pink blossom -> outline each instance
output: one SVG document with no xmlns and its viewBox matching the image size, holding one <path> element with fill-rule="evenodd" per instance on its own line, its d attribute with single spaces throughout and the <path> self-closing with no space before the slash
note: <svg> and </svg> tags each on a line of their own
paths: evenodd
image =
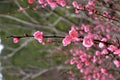
<svg viewBox="0 0 120 80">
<path fill-rule="evenodd" d="M 97 60 L 96 56 L 93 56 L 93 62 L 94 64 Z"/>
<path fill-rule="evenodd" d="M 78 14 L 79 12 L 79 10 L 77 9 L 75 9 L 75 13 Z"/>
<path fill-rule="evenodd" d="M 66 5 L 66 1 L 64 0 L 56 0 L 57 4 L 58 4 L 63 7 L 67 6 Z"/>
<path fill-rule="evenodd" d="M 68 35 L 64 38 L 62 42 L 64 46 L 66 46 L 72 42 L 70 41 L 78 41 L 79 40 L 78 37 L 78 33 L 75 29 L 73 26 L 69 32 L 69 35 Z"/>
<path fill-rule="evenodd" d="M 91 37 L 87 36 L 85 36 L 83 40 L 83 45 L 86 47 L 91 47 L 93 44 L 93 39 L 92 41 Z"/>
<path fill-rule="evenodd" d="M 103 68 L 101 68 L 101 73 L 106 74 L 107 74 L 107 70 Z"/>
<path fill-rule="evenodd" d="M 75 63 L 75 59 L 71 59 L 70 62 L 71 66 L 72 65 Z"/>
<path fill-rule="evenodd" d="M 81 63 L 78 63 L 77 66 L 78 69 L 81 69 L 82 65 Z"/>
<path fill-rule="evenodd" d="M 51 9 L 52 8 L 58 7 L 57 6 L 56 2 L 51 2 L 50 5 Z"/>
<path fill-rule="evenodd" d="M 77 6 L 78 11 L 79 10 L 83 10 L 83 6 L 80 4 L 78 5 Z"/>
<path fill-rule="evenodd" d="M 48 40 L 45 42 L 50 43 L 53 41 L 51 39 L 46 39 Z"/>
<path fill-rule="evenodd" d="M 95 2 L 94 1 L 90 1 L 89 0 L 88 5 L 94 6 L 95 4 Z"/>
<path fill-rule="evenodd" d="M 43 4 L 44 2 L 44 0 L 38 0 L 39 5 L 40 4 Z"/>
<path fill-rule="evenodd" d="M 96 74 L 99 79 L 101 75 L 100 72 L 97 72 Z"/>
<path fill-rule="evenodd" d="M 22 6 L 21 8 L 20 6 L 19 11 L 24 11 L 25 10 Z"/>
<path fill-rule="evenodd" d="M 100 51 L 97 51 L 95 52 L 96 56 L 100 56 L 101 55 Z"/>
<path fill-rule="evenodd" d="M 33 4 L 34 0 L 28 0 L 29 5 L 30 4 Z"/>
<path fill-rule="evenodd" d="M 114 52 L 114 54 L 120 54 L 120 49 L 116 49 Z"/>
<path fill-rule="evenodd" d="M 100 49 L 101 47 L 102 49 L 105 45 L 101 42 L 99 44 Z"/>
<path fill-rule="evenodd" d="M 65 7 L 66 3 L 65 1 L 61 1 L 60 4 L 62 7 Z"/>
<path fill-rule="evenodd" d="M 73 78 L 68 78 L 68 80 L 76 80 Z"/>
<path fill-rule="evenodd" d="M 90 30 L 90 26 L 88 25 L 82 24 L 82 26 L 85 32 L 89 32 Z"/>
<path fill-rule="evenodd" d="M 108 54 L 108 53 L 107 49 L 102 49 L 104 50 L 100 53 L 104 54 Z"/>
<path fill-rule="evenodd" d="M 14 39 L 13 37 L 13 42 L 16 43 L 18 43 L 20 39 L 16 37 Z"/>
<path fill-rule="evenodd" d="M 106 38 L 102 38 L 102 40 L 100 41 L 104 41 L 99 43 L 99 47 L 102 48 L 106 45 L 103 43 L 104 42 L 108 41 L 107 40 Z"/>
<path fill-rule="evenodd" d="M 81 55 L 80 58 L 82 62 L 85 62 L 87 58 L 86 57 L 85 55 Z"/>
<path fill-rule="evenodd" d="M 73 1 L 72 4 L 75 9 L 78 5 L 79 4 L 75 1 Z"/>
<path fill-rule="evenodd" d="M 76 28 L 72 26 L 71 30 L 69 32 L 70 37 L 73 39 L 74 39 L 78 38 L 78 32 L 74 29 Z"/>
<path fill-rule="evenodd" d="M 39 41 L 41 44 L 43 41 L 43 32 L 37 31 L 33 34 L 33 35 L 35 39 Z"/>
<path fill-rule="evenodd" d="M 64 47 L 65 46 L 66 46 L 71 43 L 72 38 L 68 35 L 66 36 L 65 37 L 62 41 Z"/>
<path fill-rule="evenodd" d="M 113 63 L 114 63 L 116 67 L 120 67 L 120 61 L 116 60 L 114 60 Z"/>
<path fill-rule="evenodd" d="M 113 45 L 110 45 L 107 49 L 113 52 L 114 51 L 118 48 L 117 47 Z"/>
<path fill-rule="evenodd" d="M 87 60 L 86 62 L 85 60 L 85 64 L 87 67 L 90 63 L 91 62 Z"/>
</svg>

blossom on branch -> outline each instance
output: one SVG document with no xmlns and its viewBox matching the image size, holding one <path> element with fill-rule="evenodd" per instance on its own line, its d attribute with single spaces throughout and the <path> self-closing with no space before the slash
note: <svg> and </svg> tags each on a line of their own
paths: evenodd
<svg viewBox="0 0 120 80">
<path fill-rule="evenodd" d="M 36 40 L 37 40 L 41 43 L 43 43 L 43 37 L 44 39 L 43 32 L 37 31 L 36 31 L 33 35 Z"/>
<path fill-rule="evenodd" d="M 13 40 L 14 43 L 18 43 L 20 39 L 16 37 L 14 37 Z"/>
<path fill-rule="evenodd" d="M 29 5 L 30 4 L 33 4 L 34 0 L 28 0 Z"/>
<path fill-rule="evenodd" d="M 67 46 L 69 44 L 73 41 L 78 41 L 78 33 L 74 27 L 72 25 L 70 32 L 69 30 L 69 35 L 65 36 L 65 37 L 62 42 L 63 44 L 63 46 Z"/>
<path fill-rule="evenodd" d="M 70 31 L 69 32 L 70 37 L 73 39 L 78 39 L 78 33 L 75 28 L 76 27 L 72 27 Z"/>
<path fill-rule="evenodd" d="M 120 67 L 120 61 L 116 60 L 114 60 L 113 63 L 114 63 L 116 67 Z"/>
<path fill-rule="evenodd" d="M 91 37 L 87 36 L 85 36 L 83 40 L 83 45 L 86 47 L 91 47 L 93 44 L 93 39 L 92 41 Z"/>
<path fill-rule="evenodd" d="M 71 43 L 72 38 L 68 35 L 66 36 L 65 37 L 62 41 L 64 47 L 65 46 L 66 46 Z"/>
</svg>

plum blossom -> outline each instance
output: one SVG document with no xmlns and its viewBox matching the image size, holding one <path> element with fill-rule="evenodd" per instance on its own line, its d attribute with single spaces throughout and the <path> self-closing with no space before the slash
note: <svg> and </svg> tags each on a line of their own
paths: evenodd
<svg viewBox="0 0 120 80">
<path fill-rule="evenodd" d="M 24 11 L 25 10 L 22 6 L 21 8 L 20 6 L 19 11 Z"/>
<path fill-rule="evenodd" d="M 65 1 L 61 1 L 60 4 L 62 7 L 66 6 L 66 2 Z"/>
<path fill-rule="evenodd" d="M 66 36 L 65 37 L 62 41 L 64 47 L 65 46 L 66 46 L 71 43 L 71 39 L 72 40 L 70 36 L 68 35 Z"/>
<path fill-rule="evenodd" d="M 103 54 L 108 54 L 108 53 L 107 49 L 102 49 L 104 50 L 100 53 Z"/>
<path fill-rule="evenodd" d="M 44 38 L 43 33 L 44 32 L 36 31 L 33 35 L 35 39 L 39 41 L 41 44 L 43 41 L 43 36 Z"/>
<path fill-rule="evenodd" d="M 78 37 L 78 33 L 73 26 L 69 32 L 69 35 L 65 36 L 65 37 L 62 42 L 63 44 L 63 46 L 67 46 L 69 44 L 73 41 L 78 41 L 79 40 Z"/>
<path fill-rule="evenodd" d="M 40 4 L 43 4 L 44 2 L 44 0 L 38 0 L 39 5 Z"/>
<path fill-rule="evenodd" d="M 75 9 L 78 5 L 79 4 L 75 1 L 73 1 L 72 4 Z"/>
<path fill-rule="evenodd" d="M 49 4 L 51 8 L 53 8 L 57 7 L 57 3 L 56 2 L 52 2 Z"/>
<path fill-rule="evenodd" d="M 120 67 L 120 61 L 116 60 L 114 60 L 113 63 L 114 63 L 116 67 Z"/>
<path fill-rule="evenodd" d="M 70 62 L 71 66 L 72 65 L 75 63 L 75 59 L 71 59 Z"/>
<path fill-rule="evenodd" d="M 85 24 L 82 24 L 82 26 L 85 32 L 89 32 L 90 30 L 90 26 Z"/>
<path fill-rule="evenodd" d="M 72 27 L 70 31 L 69 32 L 70 37 L 73 39 L 77 39 L 78 37 L 78 33 L 75 29 L 75 27 Z"/>
<path fill-rule="evenodd" d="M 114 52 L 114 54 L 120 54 L 120 49 L 116 49 Z"/>
<path fill-rule="evenodd" d="M 63 7 L 67 6 L 66 5 L 66 1 L 64 0 L 56 0 L 57 3 Z"/>
<path fill-rule="evenodd" d="M 99 43 L 99 47 L 102 48 L 106 45 L 103 43 L 104 42 L 107 42 L 107 39 L 106 38 L 102 38 L 102 40 L 100 41 L 104 41 Z"/>
<path fill-rule="evenodd" d="M 105 68 L 101 68 L 101 73 L 106 74 L 107 74 L 107 70 Z"/>
<path fill-rule="evenodd" d="M 93 44 L 93 39 L 92 41 L 91 37 L 87 36 L 85 36 L 83 40 L 83 45 L 86 47 L 91 47 Z"/>
<path fill-rule="evenodd" d="M 82 65 L 81 63 L 78 63 L 77 66 L 78 69 L 81 69 Z"/>
<path fill-rule="evenodd" d="M 13 40 L 14 43 L 18 43 L 20 39 L 21 38 L 14 37 Z"/>
<path fill-rule="evenodd" d="M 33 4 L 34 0 L 28 0 L 29 5 L 30 4 Z"/>
<path fill-rule="evenodd" d="M 114 51 L 118 48 L 117 47 L 113 45 L 110 45 L 107 49 L 113 52 Z"/>
</svg>

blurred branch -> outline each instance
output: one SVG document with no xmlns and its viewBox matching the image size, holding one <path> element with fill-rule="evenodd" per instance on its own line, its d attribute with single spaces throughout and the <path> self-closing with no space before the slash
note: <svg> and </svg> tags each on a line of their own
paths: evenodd
<svg viewBox="0 0 120 80">
<path fill-rule="evenodd" d="M 43 69 L 38 72 L 39 73 L 29 75 L 30 79 L 35 79 L 35 78 L 44 74 L 48 72 L 49 71 L 56 69 L 58 70 L 56 71 L 58 71 L 66 69 L 71 69 L 71 67 L 67 67 L 62 65 L 59 65 L 59 66 L 47 68 L 48 69 Z M 24 79 L 25 80 L 28 78 Z"/>
<path fill-rule="evenodd" d="M 22 45 L 21 43 L 21 46 L 17 48 L 11 53 L 5 56 L 1 56 L 1 59 L 7 59 L 13 56 L 19 51 L 24 48 L 27 44 L 33 40 L 34 39 L 30 39 L 26 40 Z"/>
<path fill-rule="evenodd" d="M 40 22 L 37 21 L 26 12 L 26 10 L 24 10 L 23 13 L 33 22 L 38 24 Z M 14 0 L 15 4 L 20 8 L 21 7 L 18 1 L 19 0 Z"/>
</svg>

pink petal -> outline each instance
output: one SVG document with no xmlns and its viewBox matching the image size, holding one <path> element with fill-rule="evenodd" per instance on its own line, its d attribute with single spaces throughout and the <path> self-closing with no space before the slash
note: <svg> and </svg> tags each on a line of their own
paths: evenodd
<svg viewBox="0 0 120 80">
<path fill-rule="evenodd" d="M 64 36 L 66 37 L 62 40 L 63 46 L 66 46 L 71 43 L 71 37 L 67 35 L 68 36 Z"/>
<path fill-rule="evenodd" d="M 83 45 L 86 47 L 91 47 L 93 45 L 93 41 L 90 37 L 86 36 L 85 36 L 83 40 Z"/>
<path fill-rule="evenodd" d="M 114 63 L 116 67 L 120 67 L 120 61 L 116 60 L 114 60 L 113 63 Z"/>
<path fill-rule="evenodd" d="M 75 29 L 73 26 L 69 32 L 70 37 L 74 38 L 78 38 L 78 33 Z"/>
<path fill-rule="evenodd" d="M 33 35 L 35 39 L 39 41 L 41 44 L 43 41 L 43 32 L 37 31 L 33 34 Z"/>
</svg>

